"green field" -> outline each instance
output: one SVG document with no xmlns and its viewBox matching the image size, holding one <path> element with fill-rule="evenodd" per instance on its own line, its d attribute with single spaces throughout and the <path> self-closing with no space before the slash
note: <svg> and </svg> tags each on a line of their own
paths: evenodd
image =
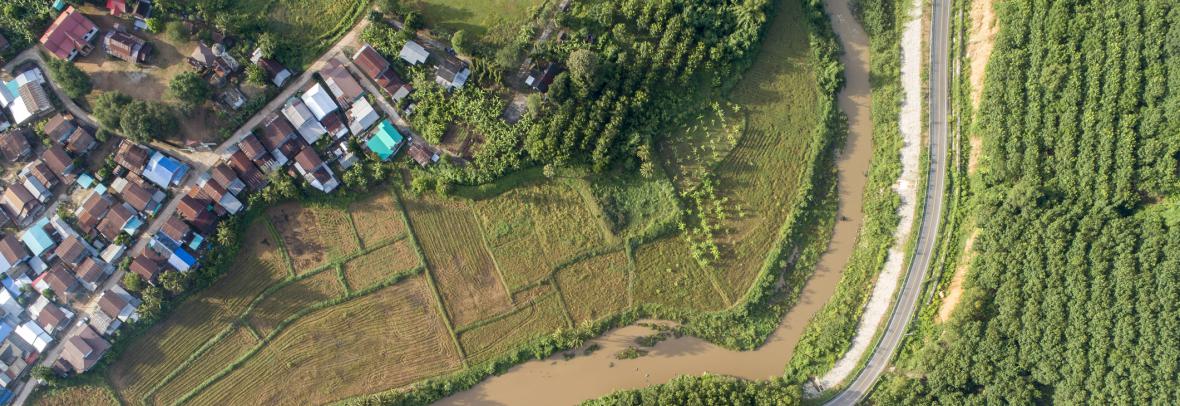
<svg viewBox="0 0 1180 406">
<path fill-rule="evenodd" d="M 542 295 L 514 310 L 503 317 L 459 333 L 459 340 L 472 364 L 493 359 L 518 345 L 526 343 L 532 338 L 550 333 L 559 328 L 568 327 L 560 302 L 556 294 L 551 293 Z"/>
<path fill-rule="evenodd" d="M 636 253 L 633 299 L 635 303 L 656 303 L 681 308 L 697 310 L 719 310 L 728 306 L 704 270 L 692 258 L 687 245 L 679 238 L 673 237 L 659 240 L 637 248 Z"/>
<path fill-rule="evenodd" d="M 429 26 L 441 28 L 452 32 L 464 30 L 478 38 L 482 37 L 490 43 L 501 44 L 516 35 L 520 27 L 530 21 L 531 9 L 545 3 L 545 0 L 406 0 L 401 3 L 422 14 Z"/>
<path fill-rule="evenodd" d="M 304 66 L 322 54 L 357 23 L 365 15 L 370 0 L 243 0 L 232 2 L 228 13 L 234 15 L 266 16 L 265 24 L 269 31 L 275 34 L 275 38 L 287 45 L 280 48 L 280 59 L 285 63 L 297 66 Z"/>
</svg>

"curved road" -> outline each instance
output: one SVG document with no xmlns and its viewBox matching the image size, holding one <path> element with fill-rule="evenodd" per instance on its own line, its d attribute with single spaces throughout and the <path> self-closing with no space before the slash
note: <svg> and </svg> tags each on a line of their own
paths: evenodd
<svg viewBox="0 0 1180 406">
<path fill-rule="evenodd" d="M 922 224 L 918 231 L 916 248 L 902 290 L 884 333 L 863 369 L 847 388 L 829 402 L 829 406 L 854 405 L 864 399 L 883 373 L 900 344 L 909 324 L 915 313 L 925 277 L 933 256 L 943 203 L 946 169 L 946 155 L 948 95 L 948 72 L 950 0 L 933 0 L 930 46 L 929 151 L 930 161 Z"/>
</svg>

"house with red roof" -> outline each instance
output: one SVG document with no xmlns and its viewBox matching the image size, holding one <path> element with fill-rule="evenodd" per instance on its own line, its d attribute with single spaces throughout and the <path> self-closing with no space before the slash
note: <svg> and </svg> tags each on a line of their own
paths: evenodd
<svg viewBox="0 0 1180 406">
<path fill-rule="evenodd" d="M 79 55 L 87 55 L 94 49 L 90 42 L 100 32 L 96 24 L 72 6 L 69 6 L 57 17 L 41 38 L 40 41 L 50 53 L 61 59 L 72 60 Z"/>
</svg>

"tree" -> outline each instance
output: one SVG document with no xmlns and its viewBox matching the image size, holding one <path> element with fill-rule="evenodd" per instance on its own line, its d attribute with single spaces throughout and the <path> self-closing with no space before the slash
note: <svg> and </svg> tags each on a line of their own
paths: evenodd
<svg viewBox="0 0 1180 406">
<path fill-rule="evenodd" d="M 248 82 L 258 85 L 263 86 L 267 85 L 268 81 L 265 73 L 261 67 L 257 65 L 253 64 L 246 65 L 245 72 L 246 78 Z"/>
<path fill-rule="evenodd" d="M 166 22 L 164 29 L 167 36 L 170 40 L 177 42 L 187 41 L 191 34 L 187 27 L 182 22 L 176 21 L 172 21 L 167 23 Z"/>
<path fill-rule="evenodd" d="M 60 383 L 60 378 L 55 374 L 51 368 L 41 365 L 37 365 L 32 368 L 30 373 L 33 378 L 43 382 L 50 387 L 57 387 Z"/>
<path fill-rule="evenodd" d="M 152 320 L 159 316 L 163 306 L 163 292 L 159 287 L 148 285 L 141 292 L 141 297 L 142 301 L 141 306 L 138 311 L 143 319 Z"/>
<path fill-rule="evenodd" d="M 570 94 L 571 81 L 568 72 L 560 72 L 554 79 L 550 85 L 547 93 L 550 98 L 556 102 L 559 103 L 563 102 L 569 98 Z"/>
<path fill-rule="evenodd" d="M 100 126 L 109 130 L 120 130 L 122 117 L 125 107 L 133 100 L 128 96 L 118 91 L 102 92 L 97 96 L 92 104 L 93 114 Z"/>
<path fill-rule="evenodd" d="M 190 281 L 189 274 L 181 272 L 166 272 L 161 275 L 160 280 L 162 287 L 169 293 L 173 295 L 179 294 L 187 289 Z"/>
<path fill-rule="evenodd" d="M 149 32 L 156 33 L 161 33 L 166 27 L 165 23 L 159 18 L 152 17 L 147 19 L 146 19 L 145 23 Z"/>
<path fill-rule="evenodd" d="M 147 143 L 161 136 L 174 134 L 178 129 L 178 125 L 174 116 L 168 106 L 158 103 L 135 100 L 124 109 L 120 124 L 120 129 L 124 135 L 140 143 Z"/>
<path fill-rule="evenodd" d="M 71 98 L 75 99 L 84 97 L 91 92 L 93 87 L 90 78 L 87 74 L 70 62 L 61 60 L 54 58 L 48 58 L 46 61 L 53 81 Z"/>
<path fill-rule="evenodd" d="M 470 55 L 470 41 L 465 30 L 459 30 L 453 34 L 451 38 L 451 47 L 458 53 L 464 55 Z"/>
<path fill-rule="evenodd" d="M 526 105 L 528 114 L 532 117 L 536 118 L 541 116 L 543 105 L 543 99 L 539 94 L 533 93 L 528 96 L 526 100 Z"/>
<path fill-rule="evenodd" d="M 414 12 L 409 12 L 405 14 L 403 20 L 403 24 L 405 28 L 411 31 L 417 31 L 422 29 L 425 27 L 421 17 L 418 13 Z"/>
<path fill-rule="evenodd" d="M 140 292 L 144 287 L 144 281 L 140 275 L 136 273 L 132 272 L 126 272 L 123 276 L 122 280 L 123 284 L 126 289 L 131 292 Z"/>
<path fill-rule="evenodd" d="M 589 90 L 593 88 L 597 80 L 600 58 L 594 51 L 587 49 L 578 49 L 570 54 L 567 63 L 572 81 L 584 90 Z"/>
<path fill-rule="evenodd" d="M 503 70 L 511 70 L 517 68 L 521 52 L 520 47 L 516 44 L 509 44 L 498 49 L 495 54 L 494 59 L 496 66 Z"/>
<path fill-rule="evenodd" d="M 42 296 L 46 297 L 48 300 L 53 301 L 56 299 L 56 294 L 53 289 L 49 288 L 45 289 L 41 292 Z"/>
<path fill-rule="evenodd" d="M 170 97 L 180 102 L 183 109 L 188 110 L 198 106 L 208 99 L 212 91 L 207 81 L 195 72 L 191 71 L 185 71 L 173 78 L 169 84 L 167 92 Z"/>
<path fill-rule="evenodd" d="M 257 44 L 257 48 L 265 59 L 273 58 L 277 48 L 277 43 L 273 35 L 269 32 L 264 32 L 258 37 Z"/>
</svg>

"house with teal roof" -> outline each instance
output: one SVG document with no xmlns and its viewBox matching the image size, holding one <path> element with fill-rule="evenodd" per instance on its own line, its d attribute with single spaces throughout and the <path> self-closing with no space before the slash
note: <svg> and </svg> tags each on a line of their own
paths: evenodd
<svg viewBox="0 0 1180 406">
<path fill-rule="evenodd" d="M 380 123 L 367 143 L 367 147 L 379 157 L 383 161 L 388 161 L 398 150 L 403 142 L 404 138 L 397 130 L 389 120 L 385 119 Z"/>
</svg>

